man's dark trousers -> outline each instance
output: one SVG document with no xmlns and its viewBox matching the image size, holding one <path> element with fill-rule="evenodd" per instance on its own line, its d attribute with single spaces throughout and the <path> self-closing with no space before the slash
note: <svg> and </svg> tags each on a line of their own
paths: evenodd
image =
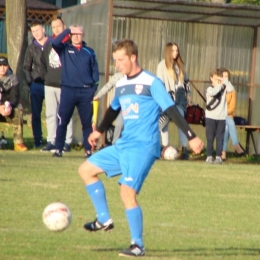
<svg viewBox="0 0 260 260">
<path fill-rule="evenodd" d="M 206 128 L 207 148 L 207 156 L 212 156 L 213 154 L 213 146 L 214 140 L 216 137 L 216 156 L 221 156 L 223 148 L 223 144 L 225 129 L 226 120 L 218 120 L 207 118 L 206 119 Z"/>
<path fill-rule="evenodd" d="M 66 87 L 62 86 L 61 90 L 61 94 L 59 110 L 58 114 L 59 122 L 56 133 L 56 139 L 55 143 L 56 149 L 60 152 L 62 152 L 65 142 L 66 134 L 67 130 L 67 126 L 73 114 L 75 107 L 77 107 L 81 122 L 82 126 L 83 134 L 83 144 L 86 151 L 90 151 L 91 147 L 88 142 L 88 138 L 92 130 L 92 120 L 93 112 L 92 101 L 97 88 L 98 87 L 86 87 L 82 88 Z"/>
<path fill-rule="evenodd" d="M 30 100 L 31 104 L 32 120 L 32 127 L 34 139 L 35 146 L 41 146 L 42 144 L 42 129 L 41 118 L 42 106 L 44 98 L 44 84 L 42 83 L 33 82 L 30 86 Z"/>
</svg>

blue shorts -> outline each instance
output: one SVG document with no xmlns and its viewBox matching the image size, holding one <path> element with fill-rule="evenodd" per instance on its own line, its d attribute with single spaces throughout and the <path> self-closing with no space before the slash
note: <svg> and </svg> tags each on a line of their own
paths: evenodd
<svg viewBox="0 0 260 260">
<path fill-rule="evenodd" d="M 102 169 L 106 174 L 108 178 L 113 177 L 122 174 L 122 175 L 118 182 L 119 184 L 123 184 L 132 188 L 138 193 L 140 192 L 142 186 L 144 181 L 148 174 L 154 162 L 157 158 L 152 154 L 148 153 L 139 147 L 135 148 L 127 149 L 119 149 L 117 145 L 113 145 L 105 148 L 92 155 L 88 160 L 89 162 Z"/>
</svg>

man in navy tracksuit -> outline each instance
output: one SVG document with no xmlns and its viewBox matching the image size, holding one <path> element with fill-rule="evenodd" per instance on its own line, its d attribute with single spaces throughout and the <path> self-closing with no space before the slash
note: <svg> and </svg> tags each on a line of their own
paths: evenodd
<svg viewBox="0 0 260 260">
<path fill-rule="evenodd" d="M 86 46 L 82 39 L 84 34 L 82 25 L 74 25 L 67 29 L 66 29 L 52 41 L 52 46 L 58 54 L 62 65 L 61 86 L 61 93 L 60 104 L 58 113 L 59 123 L 56 134 L 56 152 L 52 155 L 55 157 L 62 157 L 62 151 L 64 146 L 67 128 L 67 126 L 73 113 L 75 106 L 77 107 L 82 125 L 83 133 L 83 143 L 85 150 L 85 156 L 87 157 L 91 156 L 91 147 L 88 141 L 88 137 L 92 131 L 92 116 L 93 112 L 92 105 L 92 100 L 97 89 L 99 81 L 99 77 L 98 64 L 94 50 Z M 68 33 L 71 37 L 71 44 L 61 42 Z"/>
</svg>

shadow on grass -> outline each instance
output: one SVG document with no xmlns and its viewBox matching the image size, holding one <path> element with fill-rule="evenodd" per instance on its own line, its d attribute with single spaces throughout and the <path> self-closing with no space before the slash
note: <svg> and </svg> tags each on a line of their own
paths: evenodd
<svg viewBox="0 0 260 260">
<path fill-rule="evenodd" d="M 260 257 L 260 248 L 240 248 L 230 247 L 228 248 L 212 248 L 214 249 L 206 248 L 201 248 L 179 249 L 171 249 L 167 248 L 167 249 L 158 250 L 146 248 L 146 252 L 145 256 L 151 258 L 166 257 L 172 258 L 173 256 L 175 257 L 179 257 L 183 256 L 188 257 L 209 257 L 218 256 L 222 257 L 235 256 L 255 256 Z M 98 248 L 96 249 L 91 249 L 91 251 L 102 252 L 118 252 L 122 251 L 122 248 Z"/>
<path fill-rule="evenodd" d="M 9 179 L 0 179 L 0 182 L 13 182 L 15 180 Z"/>
</svg>

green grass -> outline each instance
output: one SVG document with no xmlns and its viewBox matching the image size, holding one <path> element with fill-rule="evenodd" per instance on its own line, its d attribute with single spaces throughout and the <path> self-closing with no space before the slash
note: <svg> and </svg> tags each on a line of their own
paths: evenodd
<svg viewBox="0 0 260 260">
<path fill-rule="evenodd" d="M 239 164 L 227 163 L 223 165 L 207 165 L 202 160 L 184 162 L 180 161 L 170 162 L 160 160 L 155 163 L 139 197 L 139 201 L 142 206 L 144 215 L 144 237 L 147 254 L 146 259 L 260 259 L 260 225 L 259 221 L 260 209 L 260 178 L 258 166 L 251 164 Z M 93 234 L 85 232 L 82 227 L 87 220 L 92 220 L 95 216 L 91 202 L 85 192 L 84 186 L 77 174 L 77 168 L 84 160 L 81 152 L 74 151 L 61 158 L 52 158 L 50 153 L 46 154 L 36 151 L 29 151 L 25 153 L 19 153 L 7 150 L 0 152 L 0 196 L 1 200 L 0 215 L 0 260 L 21 259 L 53 260 L 106 259 L 119 259 L 117 252 L 127 247 L 130 241 L 128 228 L 122 204 L 120 200 L 117 178 L 109 179 L 102 177 L 107 191 L 107 196 L 111 213 L 115 223 L 115 230 L 107 234 L 102 232 Z M 42 223 L 42 212 L 46 205 L 55 201 L 61 201 L 68 205 L 73 215 L 72 223 L 67 230 L 57 233 L 47 230 Z"/>
<path fill-rule="evenodd" d="M 169 162 L 161 160 L 156 161 L 148 177 L 138 198 L 143 210 L 144 218 L 144 238 L 146 250 L 146 259 L 232 259 L 260 259 L 260 190 L 259 157 L 234 158 L 230 153 L 230 158 L 224 165 L 208 165 L 204 162 L 205 155 L 192 157 L 190 161 L 179 161 Z M 119 195 L 118 178 L 108 179 L 102 176 L 106 189 L 110 212 L 115 224 L 115 230 L 107 234 L 102 232 L 88 233 L 82 228 L 85 222 L 93 220 L 95 215 L 91 202 L 86 194 L 84 187 L 77 173 L 78 166 L 84 161 L 83 152 L 74 150 L 61 158 L 52 158 L 50 153 L 42 153 L 36 150 L 30 150 L 24 153 L 13 152 L 9 143 L 9 149 L 0 151 L 0 260 L 86 260 L 120 259 L 117 252 L 129 246 L 130 240 L 128 227 L 123 207 Z M 42 212 L 47 205 L 56 201 L 62 201 L 71 209 L 73 217 L 71 225 L 63 232 L 51 232 L 42 224 Z M 31 129 L 25 125 L 25 141 L 28 146 L 32 147 Z M 11 144 L 11 132 L 6 125 L 6 134 Z"/>
</svg>

